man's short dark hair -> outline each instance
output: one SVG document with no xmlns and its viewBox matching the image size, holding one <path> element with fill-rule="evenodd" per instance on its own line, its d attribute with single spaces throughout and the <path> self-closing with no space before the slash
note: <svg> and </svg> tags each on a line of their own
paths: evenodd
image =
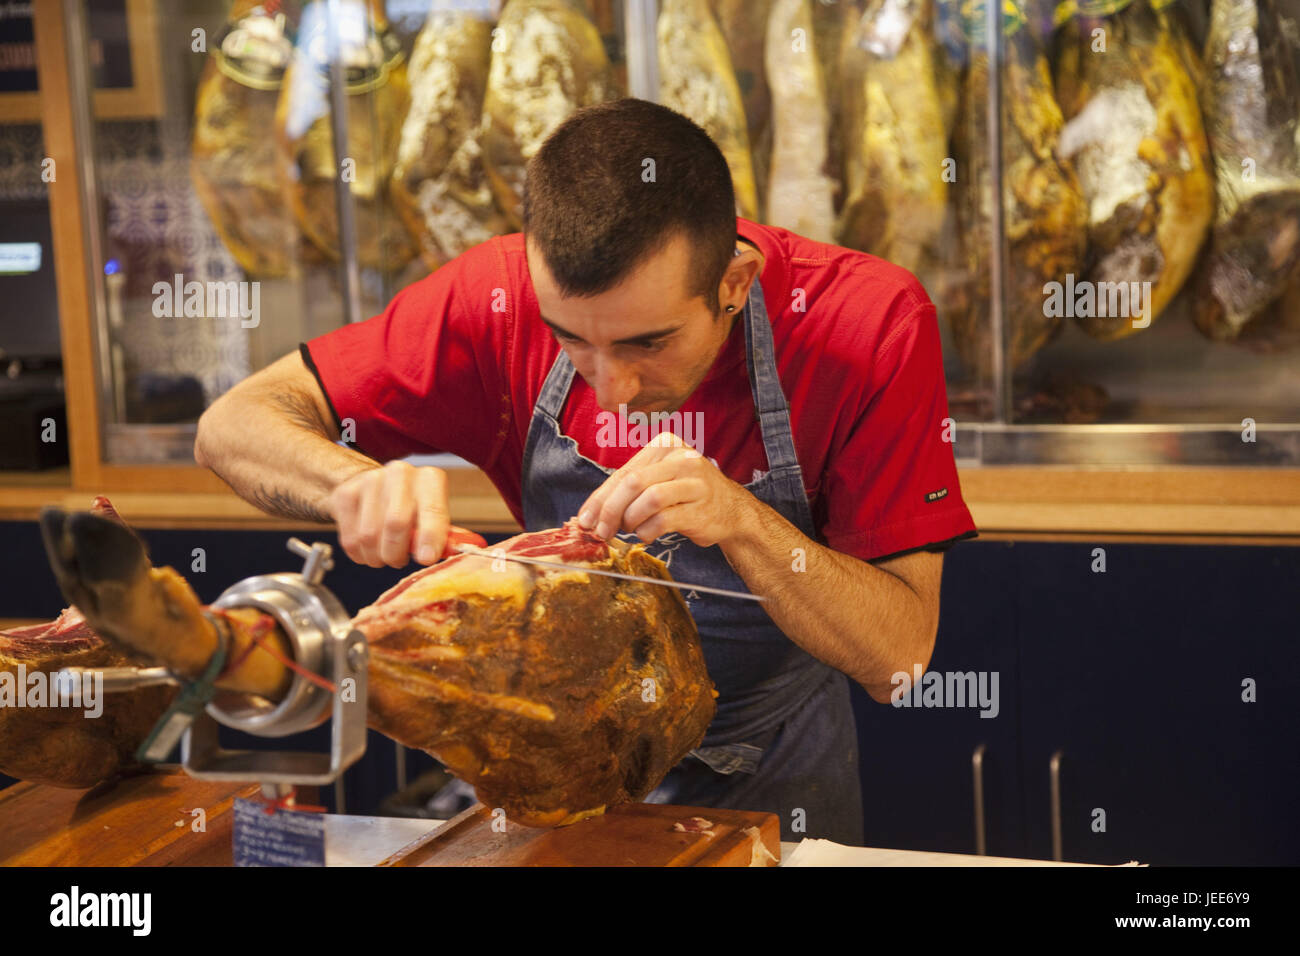
<svg viewBox="0 0 1300 956">
<path fill-rule="evenodd" d="M 549 135 L 528 164 L 521 212 L 525 233 L 536 243 L 563 296 L 593 296 L 614 287 L 647 257 L 661 251 L 675 235 L 685 235 L 693 247 L 688 287 L 691 294 L 703 297 L 711 312 L 719 312 L 718 288 L 735 248 L 737 236 L 734 191 L 729 169 L 721 150 L 695 122 L 666 107 L 636 98 L 624 98 L 577 111 Z"/>
</svg>

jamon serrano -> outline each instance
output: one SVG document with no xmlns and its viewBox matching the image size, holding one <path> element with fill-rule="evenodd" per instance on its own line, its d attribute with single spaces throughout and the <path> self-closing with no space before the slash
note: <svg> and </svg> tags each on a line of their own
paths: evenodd
<svg viewBox="0 0 1300 956">
<path fill-rule="evenodd" d="M 702 739 L 715 711 L 714 697 L 693 620 L 676 589 L 480 556 L 457 555 L 405 578 L 353 619 L 370 644 L 369 725 L 400 742 L 426 750 L 475 787 L 481 802 L 533 827 L 569 824 L 622 802 L 642 798 Z M 217 636 L 189 586 L 173 570 L 152 568 L 139 541 L 119 525 L 91 515 L 47 511 L 41 519 L 57 577 L 99 632 L 180 673 L 197 674 L 216 647 Z M 497 546 L 501 552 L 668 579 L 667 568 L 638 545 L 604 541 L 571 522 L 562 528 L 516 536 Z M 225 612 L 232 658 L 244 658 L 240 671 L 225 674 L 217 686 L 276 699 L 287 690 L 288 671 L 270 654 L 242 653 L 259 629 L 265 638 L 276 625 L 252 609 Z"/>
<path fill-rule="evenodd" d="M 75 788 L 92 786 L 136 765 L 134 752 L 175 695 L 175 688 L 154 686 L 120 694 L 100 694 L 94 702 L 83 698 L 80 706 L 51 706 L 52 675 L 64 667 L 104 668 L 128 665 L 139 661 L 98 637 L 75 606 L 70 606 L 54 622 L 0 631 L 0 772 L 28 781 Z M 95 498 L 93 512 L 116 521 L 121 520 L 106 498 Z M 46 690 L 38 705 L 27 693 L 38 685 Z M 99 716 L 86 716 L 101 707 Z"/>
</svg>

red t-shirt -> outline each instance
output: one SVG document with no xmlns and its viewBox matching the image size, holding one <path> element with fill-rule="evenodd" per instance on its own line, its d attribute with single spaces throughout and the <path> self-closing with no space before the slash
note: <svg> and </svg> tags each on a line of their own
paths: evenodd
<svg viewBox="0 0 1300 956">
<path fill-rule="evenodd" d="M 766 261 L 760 278 L 773 334 L 779 377 L 790 408 L 795 447 L 820 540 L 834 549 L 869 561 L 923 548 L 938 550 L 977 531 L 961 495 L 951 444 L 944 439 L 947 398 L 935 307 L 912 273 L 876 257 L 738 218 L 739 236 L 761 249 Z M 521 525 L 522 460 L 533 408 L 561 346 L 541 320 L 528 269 L 522 233 L 484 241 L 397 294 L 382 314 L 313 339 L 301 349 L 338 419 L 354 419 L 356 447 L 380 461 L 431 452 L 453 453 L 484 469 Z M 707 411 L 708 433 L 702 452 L 742 485 L 768 469 L 746 372 L 743 319 L 738 319 L 711 369 L 680 410 L 684 414 Z M 619 467 L 640 449 L 597 441 L 599 408 L 593 390 L 576 373 L 560 424 L 582 455 L 606 467 Z"/>
</svg>

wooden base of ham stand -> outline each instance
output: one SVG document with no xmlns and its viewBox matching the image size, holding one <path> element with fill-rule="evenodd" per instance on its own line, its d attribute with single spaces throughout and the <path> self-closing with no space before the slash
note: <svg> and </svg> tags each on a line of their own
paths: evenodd
<svg viewBox="0 0 1300 956">
<path fill-rule="evenodd" d="M 775 866 L 780 858 L 780 837 L 778 817 L 770 813 L 638 803 L 619 806 L 602 815 L 565 827 L 540 830 L 493 818 L 492 811 L 478 803 L 429 834 L 402 848 L 378 865 L 393 866 Z M 713 824 L 706 832 L 674 830 L 674 823 L 686 824 L 696 816 Z"/>
</svg>

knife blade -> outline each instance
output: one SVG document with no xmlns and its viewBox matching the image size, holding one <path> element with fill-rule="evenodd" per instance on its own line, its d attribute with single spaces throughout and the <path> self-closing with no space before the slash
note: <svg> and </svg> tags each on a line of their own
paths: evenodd
<svg viewBox="0 0 1300 956">
<path fill-rule="evenodd" d="M 459 543 L 451 547 L 460 553 L 483 557 L 494 560 L 498 559 L 574 571 L 675 588 L 686 591 L 693 591 L 712 594 L 732 598 L 765 602 L 766 598 L 746 592 L 739 592 L 723 589 L 624 573 L 509 554 L 499 549 L 492 551 L 478 548 L 469 544 Z"/>
</svg>

